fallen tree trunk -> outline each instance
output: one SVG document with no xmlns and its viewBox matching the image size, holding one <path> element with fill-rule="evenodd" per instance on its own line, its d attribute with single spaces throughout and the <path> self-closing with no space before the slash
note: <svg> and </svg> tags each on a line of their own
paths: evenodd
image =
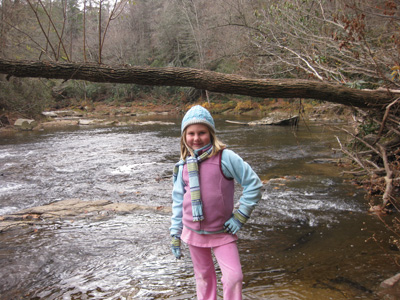
<svg viewBox="0 0 400 300">
<path fill-rule="evenodd" d="M 67 80 L 71 79 L 88 81 L 159 86 L 182 86 L 222 93 L 245 95 L 266 98 L 309 98 L 363 108 L 371 108 L 382 110 L 396 97 L 400 97 L 400 91 L 378 90 L 358 90 L 335 84 L 317 81 L 289 79 L 255 79 L 203 70 L 188 68 L 177 68 L 173 67 L 163 68 L 119 66 L 115 67 L 93 64 L 66 63 L 42 61 L 20 61 L 0 59 L 0 73 L 18 77 L 38 77 L 52 79 L 62 79 Z"/>
</svg>

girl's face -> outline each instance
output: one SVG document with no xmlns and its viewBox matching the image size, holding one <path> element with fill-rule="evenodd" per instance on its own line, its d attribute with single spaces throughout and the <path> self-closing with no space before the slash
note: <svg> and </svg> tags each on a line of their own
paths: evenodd
<svg viewBox="0 0 400 300">
<path fill-rule="evenodd" d="M 187 145 L 194 150 L 196 150 L 200 149 L 208 144 L 209 144 L 211 139 L 209 130 L 207 126 L 203 124 L 192 124 L 187 127 L 185 137 Z"/>
</svg>

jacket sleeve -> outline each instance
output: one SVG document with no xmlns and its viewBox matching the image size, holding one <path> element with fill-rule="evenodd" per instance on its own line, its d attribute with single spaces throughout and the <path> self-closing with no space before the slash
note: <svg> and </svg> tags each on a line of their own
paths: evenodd
<svg viewBox="0 0 400 300">
<path fill-rule="evenodd" d="M 172 236 L 174 235 L 180 237 L 183 227 L 182 222 L 183 200 L 183 196 L 185 192 L 184 187 L 184 183 L 182 178 L 182 174 L 183 166 L 180 164 L 176 180 L 174 180 L 172 195 L 172 201 L 173 199 L 172 208 L 172 215 L 171 220 L 170 235 Z"/>
<path fill-rule="evenodd" d="M 261 198 L 261 193 L 262 183 L 258 176 L 247 162 L 244 161 L 241 157 L 231 150 L 225 149 L 222 153 L 221 163 L 222 171 L 226 177 L 233 178 L 243 187 L 243 192 L 241 197 L 239 201 L 240 205 L 239 210 L 248 216 L 250 216 L 258 202 Z"/>
</svg>

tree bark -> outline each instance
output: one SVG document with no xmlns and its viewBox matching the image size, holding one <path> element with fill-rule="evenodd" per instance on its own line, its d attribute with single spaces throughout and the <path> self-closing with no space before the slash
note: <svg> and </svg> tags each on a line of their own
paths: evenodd
<svg viewBox="0 0 400 300">
<path fill-rule="evenodd" d="M 102 82 L 159 86 L 178 86 L 191 87 L 221 93 L 245 95 L 266 98 L 303 98 L 314 99 L 363 108 L 369 108 L 384 110 L 385 106 L 392 102 L 394 98 L 400 96 L 400 91 L 378 90 L 358 90 L 335 84 L 317 81 L 289 79 L 252 79 L 236 75 L 232 75 L 197 69 L 168 67 L 164 68 L 116 66 L 111 66 L 83 63 L 66 63 L 43 61 L 21 61 L 0 59 L 0 73 L 18 77 L 38 77 L 52 79 L 62 79 L 67 80 L 71 79 L 98 82 Z"/>
</svg>

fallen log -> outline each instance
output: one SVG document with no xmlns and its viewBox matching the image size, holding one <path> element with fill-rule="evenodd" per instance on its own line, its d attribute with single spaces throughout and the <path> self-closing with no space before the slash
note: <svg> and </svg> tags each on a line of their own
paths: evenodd
<svg viewBox="0 0 400 300">
<path fill-rule="evenodd" d="M 249 123 L 247 122 L 234 121 L 230 120 L 226 120 L 227 123 L 229 123 L 241 125 L 249 125 Z"/>
<path fill-rule="evenodd" d="M 249 126 L 269 125 L 274 126 L 278 125 L 283 126 L 293 126 L 297 125 L 299 120 L 299 116 L 297 115 L 289 117 L 280 117 L 276 115 L 271 115 L 271 116 L 258 120 L 255 121 L 245 122 L 226 120 L 227 123 Z"/>
<path fill-rule="evenodd" d="M 36 77 L 68 80 L 72 79 L 99 82 L 120 83 L 159 86 L 176 86 L 191 87 L 212 92 L 252 96 L 266 98 L 272 97 L 279 98 L 303 98 L 314 99 L 363 108 L 374 108 L 382 111 L 395 98 L 400 96 L 400 92 L 388 89 L 374 90 L 360 90 L 333 83 L 309 80 L 289 79 L 266 79 L 248 78 L 237 75 L 190 68 L 166 67 L 162 68 L 131 66 L 112 66 L 84 63 L 65 63 L 45 61 L 24 61 L 0 59 L 0 73 L 7 74 L 7 78 L 12 76 L 19 77 Z"/>
</svg>

